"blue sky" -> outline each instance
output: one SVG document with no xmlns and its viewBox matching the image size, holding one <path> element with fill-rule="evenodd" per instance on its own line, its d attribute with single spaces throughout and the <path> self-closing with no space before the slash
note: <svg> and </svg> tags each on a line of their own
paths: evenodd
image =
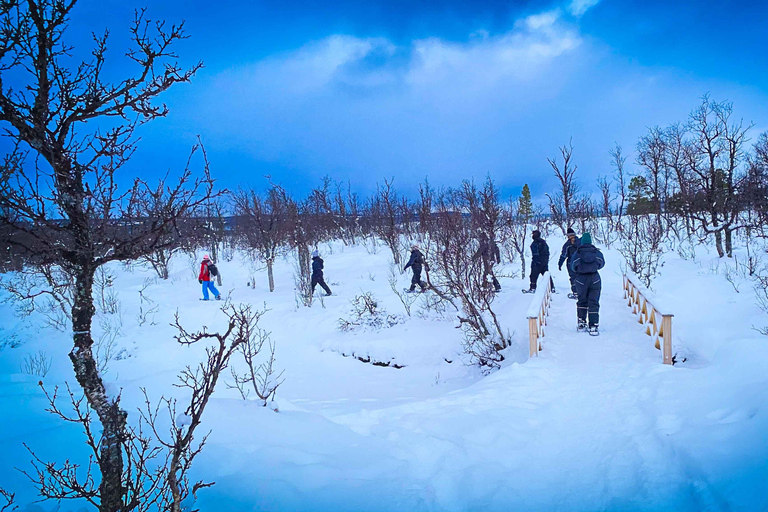
<svg viewBox="0 0 768 512">
<path fill-rule="evenodd" d="M 464 178 L 482 179 L 489 173 L 507 193 L 515 193 L 527 181 L 537 197 L 555 186 L 546 158 L 572 137 L 583 189 L 593 189 L 596 176 L 609 173 L 608 151 L 615 141 L 623 145 L 631 160 L 635 143 L 648 127 L 683 120 L 704 93 L 734 102 L 737 115 L 755 123 L 753 138 L 768 128 L 768 2 L 660 1 L 569 0 L 564 2 L 414 1 L 233 2 L 173 1 L 147 5 L 150 16 L 186 21 L 190 38 L 177 47 L 184 63 L 202 59 L 206 65 L 191 84 L 178 86 L 163 96 L 172 114 L 141 129 L 142 143 L 131 167 L 138 174 L 159 174 L 182 167 L 189 147 L 199 133 L 206 145 L 213 170 L 222 185 L 232 188 L 242 184 L 263 187 L 265 173 L 297 193 L 304 193 L 327 174 L 366 194 L 385 178 L 394 177 L 397 187 L 409 193 L 427 176 L 434 185 L 451 185 Z M 87 45 L 86 31 L 110 26 L 116 57 L 132 11 L 130 2 L 81 0 L 73 19 L 77 45 Z"/>
</svg>

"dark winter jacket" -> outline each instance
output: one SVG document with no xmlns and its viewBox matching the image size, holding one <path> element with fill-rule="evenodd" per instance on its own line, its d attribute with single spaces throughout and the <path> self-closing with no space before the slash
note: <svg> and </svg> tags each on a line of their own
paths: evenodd
<svg viewBox="0 0 768 512">
<path fill-rule="evenodd" d="M 479 248 L 472 258 L 474 261 L 481 257 L 486 269 L 490 269 L 491 266 L 496 263 L 500 264 L 501 260 L 500 251 L 497 244 L 492 240 L 485 237 L 480 238 Z"/>
<path fill-rule="evenodd" d="M 424 260 L 424 256 L 419 249 L 413 249 L 410 258 L 404 269 L 405 270 L 412 266 L 414 272 L 420 273 L 423 265 L 425 264 Z"/>
<path fill-rule="evenodd" d="M 571 262 L 571 267 L 573 271 L 579 274 L 593 274 L 595 273 L 604 266 L 604 256 L 593 244 L 582 244 L 577 250 L 573 256 Z"/>
<path fill-rule="evenodd" d="M 531 264 L 536 267 L 547 268 L 550 255 L 548 246 L 546 242 L 543 238 L 539 237 L 534 239 L 530 247 L 532 256 Z"/>
<path fill-rule="evenodd" d="M 323 273 L 324 263 L 323 259 L 318 256 L 312 258 L 312 271 L 313 275 L 317 275 L 321 276 Z"/>
<path fill-rule="evenodd" d="M 560 257 L 558 262 L 558 266 L 561 267 L 565 261 L 567 268 L 571 268 L 570 265 L 573 256 L 581 244 L 580 238 L 576 236 L 573 243 L 568 239 L 563 246 Z"/>
</svg>

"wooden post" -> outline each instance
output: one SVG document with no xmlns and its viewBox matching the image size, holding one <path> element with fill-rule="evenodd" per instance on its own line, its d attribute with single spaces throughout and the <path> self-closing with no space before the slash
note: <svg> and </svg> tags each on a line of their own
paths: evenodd
<svg viewBox="0 0 768 512">
<path fill-rule="evenodd" d="M 532 357 L 538 353 L 538 318 L 529 318 L 529 339 L 530 357 Z"/>
<path fill-rule="evenodd" d="M 663 363 L 672 365 L 672 346 L 671 327 L 672 319 L 673 315 L 663 315 L 662 321 L 663 339 Z"/>
</svg>

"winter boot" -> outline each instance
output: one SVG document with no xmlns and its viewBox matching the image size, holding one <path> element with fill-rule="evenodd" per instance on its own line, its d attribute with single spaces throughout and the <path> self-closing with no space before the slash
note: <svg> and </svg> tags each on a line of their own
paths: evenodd
<svg viewBox="0 0 768 512">
<path fill-rule="evenodd" d="M 587 332 L 588 330 L 588 326 L 585 320 L 578 319 L 580 320 L 578 320 L 577 332 Z"/>
<path fill-rule="evenodd" d="M 598 325 L 591 325 L 593 326 L 589 326 L 589 334 L 592 336 L 598 336 L 599 334 L 599 332 Z"/>
</svg>

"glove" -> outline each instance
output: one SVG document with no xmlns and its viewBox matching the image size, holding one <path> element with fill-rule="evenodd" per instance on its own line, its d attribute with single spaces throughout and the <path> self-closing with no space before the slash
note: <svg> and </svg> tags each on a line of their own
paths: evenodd
<svg viewBox="0 0 768 512">
<path fill-rule="evenodd" d="M 561 264 L 559 265 L 558 266 L 559 270 L 562 271 L 562 264 Z"/>
<path fill-rule="evenodd" d="M 202 285 L 203 280 L 201 279 L 198 280 L 200 285 L 201 283 Z"/>
</svg>

